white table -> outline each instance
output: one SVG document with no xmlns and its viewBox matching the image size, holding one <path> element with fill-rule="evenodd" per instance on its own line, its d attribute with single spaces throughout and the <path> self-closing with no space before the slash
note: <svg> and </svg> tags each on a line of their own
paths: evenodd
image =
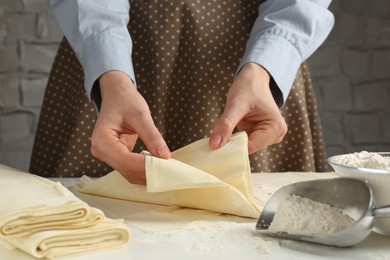
<svg viewBox="0 0 390 260">
<path fill-rule="evenodd" d="M 191 259 L 214 260 L 220 259 L 229 260 L 250 260 L 269 259 L 282 260 L 306 259 L 310 260 L 323 259 L 349 259 L 353 260 L 364 259 L 390 259 L 390 237 L 381 236 L 373 233 L 364 241 L 352 248 L 337 248 L 260 236 L 255 229 L 255 220 L 245 220 L 241 223 L 233 222 L 230 217 L 225 220 L 195 222 L 184 228 L 175 230 L 152 232 L 143 232 L 127 222 L 132 234 L 131 240 L 127 246 L 121 249 L 97 253 L 93 253 L 82 256 L 66 258 L 73 260 L 107 260 L 136 259 L 145 260 L 152 259 L 167 260 L 178 259 L 193 260 Z M 0 247 L 0 260 L 22 260 L 34 259 L 30 256 L 17 250 L 10 250 Z M 76 179 L 60 179 L 62 183 L 67 186 Z M 98 204 L 92 206 L 101 206 L 108 202 L 95 197 Z M 105 213 L 110 216 L 110 211 Z"/>
</svg>

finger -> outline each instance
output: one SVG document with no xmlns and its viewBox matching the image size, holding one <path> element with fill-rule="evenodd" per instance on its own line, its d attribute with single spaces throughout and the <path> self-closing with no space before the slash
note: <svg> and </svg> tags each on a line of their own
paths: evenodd
<svg viewBox="0 0 390 260">
<path fill-rule="evenodd" d="M 128 180 L 130 183 L 137 184 L 146 185 L 147 181 L 146 180 L 145 159 L 145 156 L 143 155 L 133 153 L 131 154 L 135 156 L 132 159 L 128 158 L 128 163 L 132 165 L 122 170 L 120 170 L 120 172 L 124 178 Z"/>
<path fill-rule="evenodd" d="M 133 150 L 135 145 L 138 138 L 138 135 L 136 134 L 121 134 L 120 137 L 121 142 L 131 151 Z"/>
<path fill-rule="evenodd" d="M 256 130 L 248 135 L 248 150 L 249 154 L 251 154 L 273 143 L 274 136 L 273 135 L 269 133 L 269 131 Z"/>
<path fill-rule="evenodd" d="M 249 154 L 251 154 L 255 152 L 272 144 L 280 143 L 287 132 L 287 126 L 284 121 L 279 124 L 274 124 L 264 125 L 256 130 L 249 133 L 248 138 L 248 150 Z"/>
<path fill-rule="evenodd" d="M 137 121 L 136 125 L 134 127 L 137 132 L 149 151 L 153 156 L 159 157 L 164 159 L 168 159 L 171 157 L 171 153 L 165 141 L 160 133 L 154 124 L 150 114 L 144 117 Z"/>
<path fill-rule="evenodd" d="M 238 123 L 245 115 L 246 111 L 243 107 L 239 105 L 235 105 L 231 103 L 227 103 L 224 111 L 221 117 L 215 126 L 212 134 L 209 141 L 209 146 L 213 149 L 217 149 L 223 146 L 231 136 L 235 127 Z"/>
<path fill-rule="evenodd" d="M 91 148 L 91 152 L 93 156 L 103 161 L 109 165 L 113 168 L 117 170 L 130 182 L 136 184 L 146 184 L 145 167 L 145 157 L 146 156 L 130 152 L 132 151 L 124 144 L 116 133 L 111 133 L 107 135 L 99 135 L 102 137 L 98 139 L 98 135 L 93 135 L 91 140 L 92 144 Z"/>
</svg>

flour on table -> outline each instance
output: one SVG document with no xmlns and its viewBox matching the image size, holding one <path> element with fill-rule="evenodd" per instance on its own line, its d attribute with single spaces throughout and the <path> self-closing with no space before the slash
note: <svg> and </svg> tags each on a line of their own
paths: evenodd
<svg viewBox="0 0 390 260">
<path fill-rule="evenodd" d="M 368 151 L 362 151 L 335 157 L 334 162 L 338 164 L 345 165 L 353 167 L 367 168 L 382 169 L 390 170 L 390 157 L 388 157 L 382 156 L 376 153 L 366 152 Z"/>
<path fill-rule="evenodd" d="M 338 209 L 327 204 L 315 201 L 295 195 L 291 195 L 281 202 L 277 209 L 273 220 L 268 230 L 272 232 L 285 232 L 293 234 L 330 234 L 339 232 L 351 226 L 355 221 L 350 216 L 343 213 Z"/>
<path fill-rule="evenodd" d="M 278 245 L 278 241 L 267 237 L 263 237 L 258 234 L 255 228 L 255 222 L 218 221 L 197 221 L 180 230 L 174 230 L 148 233 L 156 238 L 172 243 L 181 245 L 182 249 L 190 253 L 206 254 L 210 256 L 215 254 L 219 256 L 223 253 L 229 254 L 238 248 L 236 245 L 240 244 L 240 248 L 245 247 L 249 250 L 254 249 L 266 258 L 271 258 L 271 252 L 270 247 Z M 181 244 L 183 241 L 187 242 L 185 244 Z"/>
</svg>

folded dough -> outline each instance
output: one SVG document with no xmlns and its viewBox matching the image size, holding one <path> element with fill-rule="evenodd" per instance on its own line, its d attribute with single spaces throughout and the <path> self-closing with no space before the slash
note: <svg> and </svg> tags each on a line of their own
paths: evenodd
<svg viewBox="0 0 390 260">
<path fill-rule="evenodd" d="M 41 231 L 61 228 L 62 229 L 72 229 L 93 226 L 103 221 L 104 217 L 102 211 L 88 206 L 87 204 L 76 197 L 68 190 L 59 183 L 54 182 L 32 174 L 24 173 L 20 171 L 2 166 L 0 173 L 0 188 L 1 192 L 0 215 L 0 236 L 18 236 L 27 235 Z"/>
<path fill-rule="evenodd" d="M 52 258 L 60 256 L 79 254 L 91 251 L 97 251 L 123 246 L 130 239 L 130 233 L 127 227 L 123 224 L 123 220 L 113 220 L 106 218 L 101 210 L 91 207 L 76 197 L 68 190 L 60 184 L 32 174 L 26 173 L 0 165 L 0 188 L 2 196 L 0 206 L 0 244 L 18 248 L 38 258 Z"/>
<path fill-rule="evenodd" d="M 210 149 L 208 145 L 208 138 L 202 139 L 172 153 L 172 158 L 168 160 L 150 156 L 146 156 L 146 170 L 147 186 L 132 184 L 125 180 L 119 172 L 115 171 L 95 181 L 85 176 L 82 177 L 76 187 L 78 191 L 95 195 L 126 200 L 166 205 L 173 205 L 192 208 L 201 209 L 247 217 L 258 218 L 260 211 L 255 202 L 252 187 L 248 153 L 247 148 L 248 138 L 245 131 L 232 136 L 225 146 L 217 150 Z"/>
<path fill-rule="evenodd" d="M 87 252 L 94 252 L 117 248 L 122 246 L 127 243 L 130 238 L 130 234 L 128 228 L 122 224 L 122 220 L 113 220 L 106 218 L 103 222 L 97 225 L 81 229 L 65 230 L 49 230 L 35 233 L 29 236 L 9 237 L 5 240 L 8 244 L 8 247 L 12 246 L 21 250 L 37 258 L 41 258 L 56 259 L 65 256 L 73 256 L 83 254 Z"/>
</svg>

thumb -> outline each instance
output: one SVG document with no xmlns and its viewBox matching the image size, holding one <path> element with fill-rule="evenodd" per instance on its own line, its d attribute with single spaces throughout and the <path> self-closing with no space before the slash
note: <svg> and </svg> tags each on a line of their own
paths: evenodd
<svg viewBox="0 0 390 260">
<path fill-rule="evenodd" d="M 140 125 L 144 127 L 139 128 L 138 134 L 146 146 L 149 152 L 154 156 L 156 156 L 164 159 L 168 159 L 171 157 L 171 153 L 165 141 L 153 122 L 150 121 L 146 124 L 142 124 Z"/>
<path fill-rule="evenodd" d="M 245 115 L 245 111 L 241 108 L 231 105 L 227 103 L 224 111 L 221 117 L 215 126 L 212 134 L 209 141 L 209 146 L 213 149 L 217 149 L 223 146 L 231 136 L 235 127 L 238 123 Z"/>
</svg>

